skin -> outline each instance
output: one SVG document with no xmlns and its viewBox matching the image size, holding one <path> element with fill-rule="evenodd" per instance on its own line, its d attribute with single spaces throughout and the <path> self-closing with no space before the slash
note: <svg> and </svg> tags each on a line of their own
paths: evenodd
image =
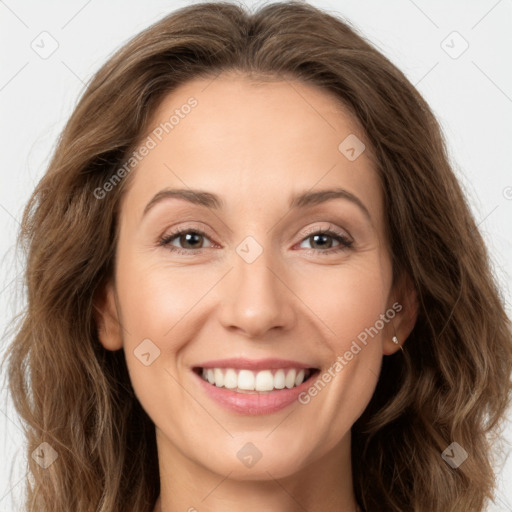
<svg viewBox="0 0 512 512">
<path fill-rule="evenodd" d="M 350 133 L 365 141 L 365 135 L 353 118 L 324 90 L 294 81 L 276 81 L 257 85 L 242 75 L 224 73 L 214 80 L 196 79 L 181 86 L 164 99 L 149 124 L 153 129 L 194 96 L 199 104 L 137 165 L 121 204 L 115 280 L 108 284 L 96 302 L 101 344 L 110 351 L 123 348 L 135 394 L 155 425 L 160 468 L 161 494 L 154 511 L 280 511 L 356 511 L 350 455 L 351 426 L 364 411 L 375 389 L 383 357 L 400 349 L 390 340 L 395 333 L 402 344 L 414 326 L 417 313 L 416 296 L 409 281 L 402 280 L 392 289 L 391 261 L 385 234 L 383 196 L 367 142 L 365 151 L 352 162 L 337 147 Z M 364 330 L 376 322 L 396 301 L 403 307 L 306 406 L 295 403 L 279 412 L 252 417 L 224 409 L 207 396 L 190 369 L 202 361 L 232 357 L 261 358 L 274 357 L 303 361 L 325 372 Z M 289 199 L 294 193 L 342 186 L 358 197 L 368 208 L 371 222 L 352 201 L 336 199 L 302 209 L 290 210 Z M 142 218 L 144 208 L 156 193 L 165 188 L 192 188 L 216 193 L 226 204 L 219 211 L 172 197 L 157 204 Z M 185 256 L 157 243 L 173 226 L 205 230 L 206 236 L 189 244 L 177 235 L 171 245 L 190 251 Z M 351 248 L 326 254 L 341 246 L 333 237 L 318 245 L 307 230 L 324 230 L 330 226 L 354 242 Z M 149 367 L 142 364 L 133 351 L 147 337 L 162 351 Z M 235 250 L 250 234 L 264 251 L 253 263 L 247 263 Z M 240 462 L 236 453 L 250 441 L 263 455 L 250 469 Z"/>
</svg>

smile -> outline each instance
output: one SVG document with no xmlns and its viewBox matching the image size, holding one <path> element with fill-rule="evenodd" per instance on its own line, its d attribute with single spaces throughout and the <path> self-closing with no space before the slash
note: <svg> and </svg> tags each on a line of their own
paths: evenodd
<svg viewBox="0 0 512 512">
<path fill-rule="evenodd" d="M 216 404 L 229 412 L 248 416 L 272 414 L 284 409 L 298 401 L 298 396 L 310 386 L 312 382 L 320 373 L 320 368 L 309 367 L 301 362 L 278 359 L 257 360 L 241 358 L 233 358 L 206 362 L 191 368 L 200 389 Z"/>
<path fill-rule="evenodd" d="M 195 370 L 202 378 L 202 379 L 219 388 L 226 388 L 241 393 L 247 393 L 272 392 L 277 390 L 290 389 L 299 386 L 311 376 L 315 369 L 294 368 L 278 369 L 266 369 L 258 371 L 254 371 L 246 369 L 226 368 L 196 368 Z"/>
</svg>

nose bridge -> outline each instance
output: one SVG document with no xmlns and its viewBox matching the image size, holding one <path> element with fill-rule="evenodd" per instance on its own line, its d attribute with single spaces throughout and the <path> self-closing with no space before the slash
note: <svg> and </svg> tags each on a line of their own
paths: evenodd
<svg viewBox="0 0 512 512">
<path fill-rule="evenodd" d="M 283 279 L 275 269 L 282 268 L 270 248 L 265 248 L 252 237 L 247 237 L 237 246 L 233 259 L 233 269 L 225 283 L 224 293 L 226 298 L 223 302 L 221 321 L 226 328 L 236 327 L 250 336 L 260 336 L 273 327 L 288 328 L 293 318 L 293 313 L 290 292 L 281 280 Z"/>
</svg>

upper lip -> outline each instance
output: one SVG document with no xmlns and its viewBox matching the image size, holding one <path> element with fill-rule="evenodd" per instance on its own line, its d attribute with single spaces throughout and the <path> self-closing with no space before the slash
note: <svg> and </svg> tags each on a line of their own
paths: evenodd
<svg viewBox="0 0 512 512">
<path fill-rule="evenodd" d="M 208 361 L 194 366 L 196 367 L 205 368 L 231 368 L 253 370 L 276 369 L 294 368 L 303 369 L 313 368 L 313 366 L 309 364 L 305 364 L 297 361 L 274 358 L 259 359 L 235 358 Z"/>
</svg>

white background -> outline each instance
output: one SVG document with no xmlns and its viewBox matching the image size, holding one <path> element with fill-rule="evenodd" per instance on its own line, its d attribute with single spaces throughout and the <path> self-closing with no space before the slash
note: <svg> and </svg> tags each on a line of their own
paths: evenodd
<svg viewBox="0 0 512 512">
<path fill-rule="evenodd" d="M 312 4 L 345 17 L 401 69 L 430 104 L 443 127 L 455 171 L 471 202 L 474 214 L 490 249 L 494 268 L 507 303 L 507 312 L 511 316 L 512 244 L 510 235 L 512 215 L 512 129 L 512 71 L 510 58 L 512 47 L 512 4 L 510 0 L 453 1 L 395 0 L 386 2 L 370 1 L 312 1 Z M 10 337 L 4 333 L 8 321 L 23 304 L 19 290 L 22 262 L 15 263 L 14 243 L 23 207 L 36 184 L 44 172 L 57 138 L 87 81 L 112 53 L 138 32 L 176 8 L 198 2 L 153 0 L 142 1 L 54 0 L 45 2 L 0 0 L 0 45 L 2 58 L 0 69 L 0 139 L 2 146 L 0 157 L 0 325 L 2 354 Z M 21 491 L 25 465 L 22 431 L 6 392 L 3 374 L 0 407 L 0 512 L 17 510 L 12 501 Z M 504 466 L 498 468 L 499 484 L 496 501 L 489 511 L 512 511 L 512 490 L 503 484 L 512 481 L 512 458 L 507 458 L 512 446 L 512 428 L 509 420 L 505 437 Z M 57 50 L 45 60 L 30 47 L 40 41 L 43 30 L 58 42 Z M 465 39 L 470 46 L 459 57 L 453 58 L 463 47 Z M 246 0 L 245 4 L 254 7 L 262 3 Z"/>
</svg>

